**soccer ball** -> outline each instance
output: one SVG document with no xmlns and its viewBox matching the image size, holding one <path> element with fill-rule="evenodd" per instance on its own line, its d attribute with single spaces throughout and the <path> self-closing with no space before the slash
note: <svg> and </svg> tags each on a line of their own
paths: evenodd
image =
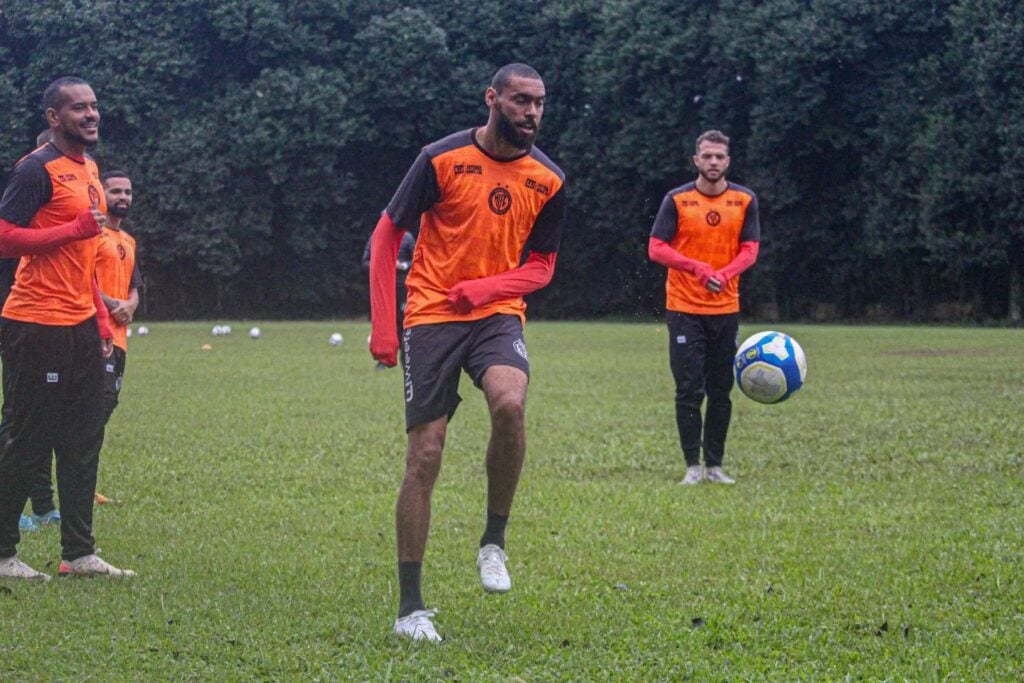
<svg viewBox="0 0 1024 683">
<path fill-rule="evenodd" d="M 225 333 L 222 326 L 217 325 L 212 328 L 212 335 L 215 336 L 221 336 Z"/>
<path fill-rule="evenodd" d="M 225 325 L 221 327 L 221 330 L 223 335 L 230 335 L 232 331 L 232 329 L 230 325 Z"/>
<path fill-rule="evenodd" d="M 144 326 L 139 326 L 137 329 L 137 334 L 140 336 L 146 336 L 150 333 L 148 327 L 143 325 Z"/>
<path fill-rule="evenodd" d="M 126 335 L 128 338 L 132 337 L 132 335 L 133 333 L 131 328 L 130 327 L 126 329 Z"/>
<path fill-rule="evenodd" d="M 342 333 L 332 333 L 329 338 L 329 344 L 332 346 L 340 346 L 344 341 Z"/>
<path fill-rule="evenodd" d="M 261 334 L 260 328 L 254 327 L 250 329 L 249 334 L 250 338 L 255 340 L 260 338 Z"/>
<path fill-rule="evenodd" d="M 781 332 L 767 331 L 755 334 L 743 342 L 736 354 L 734 363 L 736 380 L 742 392 L 750 398 L 760 403 L 771 404 L 784 401 L 801 388 L 805 380 L 807 369 L 804 351 L 794 339 Z"/>
</svg>

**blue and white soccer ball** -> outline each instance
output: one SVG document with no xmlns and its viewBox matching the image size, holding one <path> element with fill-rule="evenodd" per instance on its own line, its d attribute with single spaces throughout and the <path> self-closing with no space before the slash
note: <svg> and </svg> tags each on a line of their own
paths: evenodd
<svg viewBox="0 0 1024 683">
<path fill-rule="evenodd" d="M 331 334 L 328 341 L 331 346 L 339 346 L 343 344 L 344 340 L 342 333 L 335 333 Z"/>
<path fill-rule="evenodd" d="M 800 345 L 791 337 L 781 332 L 773 331 L 764 331 L 749 337 L 740 347 L 735 357 L 734 365 L 737 384 L 745 395 L 759 403 L 772 404 L 786 400 L 803 386 L 807 371 L 805 354 Z"/>
</svg>

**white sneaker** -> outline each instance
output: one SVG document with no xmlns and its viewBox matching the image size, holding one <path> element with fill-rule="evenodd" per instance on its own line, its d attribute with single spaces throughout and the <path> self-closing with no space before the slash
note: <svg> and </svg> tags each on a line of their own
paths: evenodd
<svg viewBox="0 0 1024 683">
<path fill-rule="evenodd" d="M 688 466 L 684 478 L 680 483 L 686 485 L 692 485 L 699 484 L 703 478 L 702 467 L 698 464 L 693 466 Z"/>
<path fill-rule="evenodd" d="M 45 582 L 50 580 L 51 576 L 35 570 L 23 562 L 16 555 L 11 557 L 0 560 L 0 578 L 12 578 L 34 580 Z"/>
<path fill-rule="evenodd" d="M 423 640 L 441 643 L 442 639 L 435 629 L 431 619 L 436 614 L 436 610 L 417 610 L 404 617 L 397 619 L 394 626 L 394 631 L 397 635 L 410 638 L 415 641 Z"/>
<path fill-rule="evenodd" d="M 135 577 L 136 573 L 128 569 L 121 569 L 109 564 L 94 554 L 90 554 L 71 561 L 61 561 L 59 568 L 60 577 L 75 576 L 107 576 L 115 578 Z"/>
<path fill-rule="evenodd" d="M 734 484 L 735 480 L 726 474 L 721 467 L 712 467 L 707 469 L 707 472 L 705 476 L 706 480 L 713 483 L 726 484 Z"/>
<path fill-rule="evenodd" d="M 477 564 L 480 574 L 481 584 L 486 592 L 508 592 L 511 587 L 511 580 L 505 564 L 507 557 L 503 550 L 495 544 L 488 544 L 479 549 Z"/>
</svg>

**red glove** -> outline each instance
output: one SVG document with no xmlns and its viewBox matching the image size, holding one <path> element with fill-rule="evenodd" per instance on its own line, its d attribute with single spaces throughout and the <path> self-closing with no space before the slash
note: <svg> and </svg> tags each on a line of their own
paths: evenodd
<svg viewBox="0 0 1024 683">
<path fill-rule="evenodd" d="M 396 300 L 395 291 L 397 255 L 404 230 L 395 225 L 386 210 L 381 216 L 372 234 L 370 248 L 370 273 L 369 278 L 371 310 L 371 328 L 370 351 L 374 359 L 390 367 L 397 365 L 399 342 L 395 325 L 396 315 Z"/>
<path fill-rule="evenodd" d="M 532 252 L 522 266 L 500 274 L 461 282 L 449 290 L 447 297 L 457 314 L 464 315 L 477 308 L 497 300 L 523 296 L 538 290 L 549 284 L 553 275 L 557 252 L 545 253 Z"/>
<path fill-rule="evenodd" d="M 91 211 L 84 211 L 76 219 L 54 227 L 41 229 L 26 229 L 4 220 L 0 218 L 0 258 L 10 258 L 45 253 L 70 242 L 97 236 L 102 232 Z"/>
</svg>

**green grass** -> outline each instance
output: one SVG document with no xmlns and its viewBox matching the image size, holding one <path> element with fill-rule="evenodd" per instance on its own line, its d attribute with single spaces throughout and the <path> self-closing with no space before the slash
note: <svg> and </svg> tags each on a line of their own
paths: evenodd
<svg viewBox="0 0 1024 683">
<path fill-rule="evenodd" d="M 230 338 L 211 338 L 208 324 L 152 324 L 149 338 L 132 338 L 121 406 L 109 426 L 99 488 L 123 503 L 96 509 L 96 534 L 105 559 L 140 571 L 134 581 L 55 580 L 46 585 L 0 584 L 0 680 L 13 680 L 816 680 L 1006 681 L 1024 678 L 1024 515 L 1024 333 L 1018 330 L 876 327 L 780 326 L 801 341 L 809 358 L 808 384 L 786 404 L 762 407 L 736 393 L 726 465 L 739 480 L 735 487 L 679 487 L 682 465 L 675 430 L 666 333 L 662 324 L 530 323 L 527 333 L 533 371 L 528 410 L 528 456 L 507 539 L 514 590 L 505 596 L 484 595 L 473 562 L 485 515 L 483 457 L 488 428 L 483 399 L 464 379 L 464 402 L 450 428 L 424 571 L 424 595 L 447 642 L 439 646 L 402 642 L 389 635 L 397 601 L 392 508 L 404 461 L 401 371 L 374 372 L 366 347 L 367 323 L 335 323 L 262 323 L 263 339 L 252 342 L 239 322 Z M 25 536 L 19 552 L 28 563 L 55 574 L 59 535 L 52 529 Z M 341 349 L 325 343 L 335 329 L 346 335 Z"/>
</svg>

